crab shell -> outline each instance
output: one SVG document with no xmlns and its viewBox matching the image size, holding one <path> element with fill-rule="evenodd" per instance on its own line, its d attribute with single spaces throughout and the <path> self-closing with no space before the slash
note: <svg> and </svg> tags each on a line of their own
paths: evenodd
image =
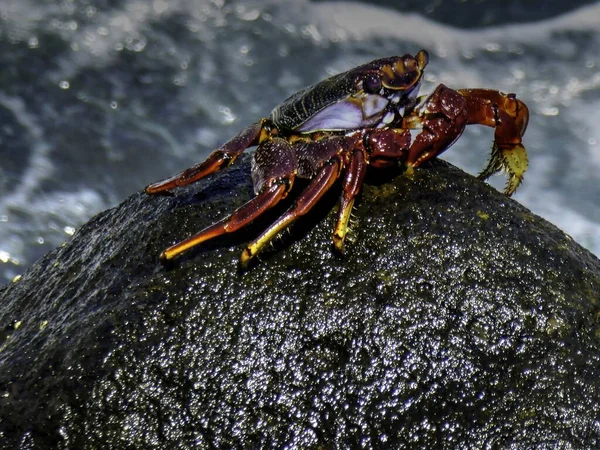
<svg viewBox="0 0 600 450">
<path fill-rule="evenodd" d="M 405 110 L 413 107 L 416 101 L 424 68 L 430 58 L 425 50 L 421 50 L 416 56 L 406 55 L 379 59 L 334 76 L 302 90 L 291 96 L 273 110 L 269 119 L 281 130 L 287 130 L 300 133 L 311 133 L 317 131 L 343 131 L 386 126 L 401 120 Z"/>
</svg>

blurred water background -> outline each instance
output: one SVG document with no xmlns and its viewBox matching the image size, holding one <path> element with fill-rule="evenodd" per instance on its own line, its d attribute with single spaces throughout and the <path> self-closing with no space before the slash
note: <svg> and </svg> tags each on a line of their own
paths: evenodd
<svg viewBox="0 0 600 450">
<path fill-rule="evenodd" d="M 0 0 L 0 285 L 25 271 L 36 259 L 63 242 L 92 216 L 115 205 L 153 181 L 172 174 L 200 160 L 244 126 L 269 113 L 276 104 L 304 86 L 354 66 L 382 56 L 428 50 L 431 58 L 422 92 L 431 92 L 440 81 L 452 87 L 488 87 L 515 93 L 528 104 L 532 115 L 525 139 L 531 167 L 515 199 L 563 229 L 581 244 L 600 256 L 600 3 L 591 1 L 465 0 L 384 0 L 365 2 L 286 0 Z M 494 131 L 484 127 L 470 127 L 444 158 L 475 175 L 485 166 Z M 501 189 L 505 178 L 498 176 L 491 183 Z"/>
</svg>

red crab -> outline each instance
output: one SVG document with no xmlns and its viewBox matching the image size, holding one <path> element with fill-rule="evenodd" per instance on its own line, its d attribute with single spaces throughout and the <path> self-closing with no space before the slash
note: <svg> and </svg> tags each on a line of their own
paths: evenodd
<svg viewBox="0 0 600 450">
<path fill-rule="evenodd" d="M 362 186 L 367 166 L 382 167 L 401 164 L 410 172 L 424 162 L 439 155 L 455 142 L 468 124 L 480 124 L 496 128 L 491 159 L 479 177 L 484 180 L 502 169 L 509 173 L 505 193 L 510 196 L 518 187 L 528 166 L 527 154 L 521 139 L 526 129 L 529 117 L 527 106 L 514 95 L 486 89 L 450 89 L 441 83 L 430 96 L 417 97 L 429 56 L 424 49 L 414 55 L 395 56 L 379 59 L 326 79 L 291 96 L 273 110 L 270 115 L 249 126 L 212 153 L 205 161 L 146 188 L 147 194 L 167 194 L 171 189 L 195 182 L 230 165 L 249 147 L 258 146 L 253 156 L 251 172 L 255 197 L 226 217 L 195 235 L 166 249 L 160 256 L 163 261 L 171 259 L 192 247 L 220 235 L 239 230 L 288 195 L 296 177 L 310 179 L 309 183 L 290 208 L 246 248 L 241 255 L 241 263 L 244 267 L 274 236 L 312 208 L 337 179 L 341 177 L 342 191 L 337 222 L 333 235 L 334 247 L 342 253 L 353 202 Z M 412 140 L 410 129 L 420 131 Z"/>
</svg>

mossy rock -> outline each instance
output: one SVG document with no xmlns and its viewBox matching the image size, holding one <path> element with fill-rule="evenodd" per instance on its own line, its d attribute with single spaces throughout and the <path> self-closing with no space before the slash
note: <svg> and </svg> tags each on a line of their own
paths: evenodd
<svg viewBox="0 0 600 450">
<path fill-rule="evenodd" d="M 154 448 L 600 448 L 600 261 L 557 228 L 485 184 L 439 160 L 416 171 L 412 179 L 397 173 L 372 173 L 355 208 L 352 241 L 343 257 L 331 250 L 337 188 L 244 272 L 237 266 L 242 248 L 282 212 L 285 204 L 268 213 L 247 228 L 202 245 L 163 268 L 157 259 L 161 250 L 217 220 L 250 198 L 249 159 L 245 158 L 235 166 L 170 197 L 148 197 L 141 192 L 92 219 L 70 241 L 41 259 L 19 280 L 0 289 L 0 447 L 5 448 L 149 449 Z"/>
</svg>

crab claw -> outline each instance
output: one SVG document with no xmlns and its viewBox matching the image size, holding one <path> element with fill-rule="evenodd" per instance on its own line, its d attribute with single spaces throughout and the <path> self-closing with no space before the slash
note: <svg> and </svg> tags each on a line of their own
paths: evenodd
<svg viewBox="0 0 600 450">
<path fill-rule="evenodd" d="M 482 180 L 486 180 L 492 175 L 500 171 L 504 171 L 508 174 L 508 178 L 504 192 L 507 196 L 511 196 L 522 182 L 524 173 L 528 170 L 528 159 L 526 151 L 523 145 L 519 144 L 495 144 L 492 150 L 490 159 L 486 167 L 478 176 Z"/>
</svg>

